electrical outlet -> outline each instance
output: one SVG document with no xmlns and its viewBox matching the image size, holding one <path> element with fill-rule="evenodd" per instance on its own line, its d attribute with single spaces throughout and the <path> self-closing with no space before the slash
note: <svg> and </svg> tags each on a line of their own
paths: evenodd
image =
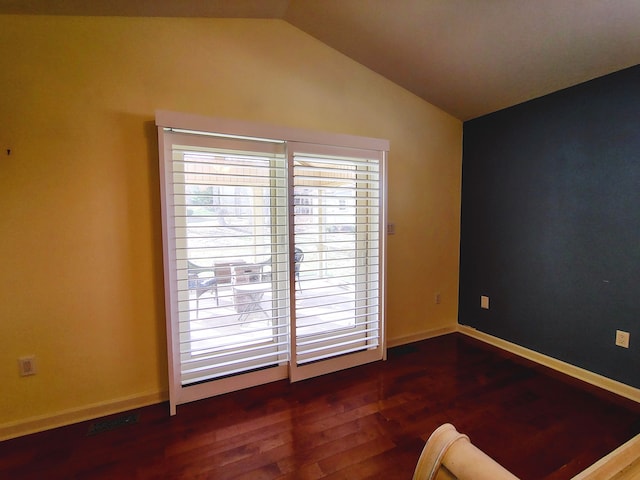
<svg viewBox="0 0 640 480">
<path fill-rule="evenodd" d="M 628 332 L 623 331 L 619 330 L 616 330 L 615 345 L 625 348 L 629 348 L 630 337 L 630 333 Z"/>
<path fill-rule="evenodd" d="M 489 309 L 489 298 L 490 297 L 482 295 L 484 296 L 481 296 L 481 308 L 484 309 Z"/>
<path fill-rule="evenodd" d="M 389 223 L 387 226 L 387 234 L 390 235 L 395 235 L 395 224 L 393 223 Z"/>
<path fill-rule="evenodd" d="M 36 374 L 36 369 L 35 356 L 31 355 L 30 356 L 26 356 L 18 358 L 19 372 L 20 376 L 28 376 Z"/>
</svg>

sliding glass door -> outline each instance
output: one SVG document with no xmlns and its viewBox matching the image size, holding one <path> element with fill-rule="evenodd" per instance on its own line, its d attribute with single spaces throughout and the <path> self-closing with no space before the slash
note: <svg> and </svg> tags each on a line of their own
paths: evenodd
<svg viewBox="0 0 640 480">
<path fill-rule="evenodd" d="M 161 160 L 162 209 L 171 412 L 181 403 L 288 377 L 294 381 L 383 358 L 383 202 L 383 151 L 233 135 L 197 130 L 180 130 L 159 124 Z"/>
<path fill-rule="evenodd" d="M 285 377 L 289 354 L 288 197 L 286 160 L 283 143 L 247 141 L 174 134 L 171 138 L 170 160 L 164 169 L 169 178 L 172 227 L 167 230 L 171 235 L 172 248 L 171 271 L 175 277 L 170 287 L 174 290 L 173 319 L 174 380 L 180 403 L 200 397 L 203 391 L 214 394 Z"/>
<path fill-rule="evenodd" d="M 294 263 L 296 275 L 293 316 L 291 378 L 296 380 L 372 361 L 381 358 L 380 232 L 381 218 L 381 156 L 376 152 L 306 144 L 290 143 L 289 153 L 294 200 L 293 220 L 293 246 L 301 261 Z"/>
</svg>

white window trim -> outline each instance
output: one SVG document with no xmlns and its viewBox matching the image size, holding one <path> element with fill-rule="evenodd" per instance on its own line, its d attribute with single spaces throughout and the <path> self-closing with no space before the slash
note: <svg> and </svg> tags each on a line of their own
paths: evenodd
<svg viewBox="0 0 640 480">
<path fill-rule="evenodd" d="M 201 132 L 214 132 L 228 135 L 232 137 L 243 137 L 271 139 L 290 142 L 311 143 L 361 149 L 376 150 L 388 152 L 390 144 L 388 140 L 382 139 L 316 131 L 229 119 L 174 112 L 159 109 L 156 113 L 156 125 L 160 127 Z"/>
<path fill-rule="evenodd" d="M 277 141 L 327 145 L 348 148 L 380 151 L 382 156 L 381 169 L 381 199 L 380 232 L 386 232 L 387 218 L 387 161 L 389 146 L 389 140 L 341 134 L 322 132 L 250 122 L 161 110 L 156 111 L 156 124 L 158 128 L 160 159 L 160 176 L 163 241 L 164 245 L 163 254 L 166 292 L 172 291 L 176 286 L 175 272 L 167 266 L 173 264 L 173 259 L 169 258 L 172 242 L 170 233 L 175 226 L 168 224 L 167 204 L 165 200 L 172 192 L 167 192 L 167 182 L 163 166 L 169 146 L 165 145 L 163 132 L 167 130 L 178 132 L 207 134 L 214 131 L 216 135 L 242 138 L 263 139 L 272 139 Z M 177 337 L 168 335 L 167 342 L 171 414 L 176 414 L 176 405 L 200 399 L 211 395 L 208 385 L 199 385 L 181 389 L 180 373 L 174 366 L 174 353 L 177 347 Z M 222 393 L 273 381 L 291 376 L 285 367 L 279 367 L 266 376 L 264 372 L 255 372 L 245 375 L 217 380 L 216 394 Z M 386 360 L 386 263 L 382 262 L 379 273 L 381 285 L 380 306 L 381 321 L 383 326 L 380 336 L 382 358 Z M 171 332 L 172 311 L 173 307 L 171 299 L 174 295 L 165 295 L 167 332 Z M 381 234 L 380 239 L 381 258 L 386 258 L 386 234 Z"/>
</svg>

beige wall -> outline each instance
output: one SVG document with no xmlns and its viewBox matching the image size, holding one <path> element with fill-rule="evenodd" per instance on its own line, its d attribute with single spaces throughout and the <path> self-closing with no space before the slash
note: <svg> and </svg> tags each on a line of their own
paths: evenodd
<svg viewBox="0 0 640 480">
<path fill-rule="evenodd" d="M 167 384 L 162 279 L 159 194 L 154 110 L 163 109 L 390 139 L 388 219 L 396 224 L 396 235 L 388 238 L 388 336 L 395 343 L 427 334 L 430 330 L 456 326 L 457 302 L 462 123 L 280 20 L 151 19 L 0 16 L 0 252 L 2 256 L 0 316 L 0 429 L 54 424 L 163 399 Z M 17 357 L 35 353 L 39 370 L 36 376 L 20 378 L 17 371 Z M 442 304 L 435 306 L 434 293 L 442 292 Z"/>
</svg>

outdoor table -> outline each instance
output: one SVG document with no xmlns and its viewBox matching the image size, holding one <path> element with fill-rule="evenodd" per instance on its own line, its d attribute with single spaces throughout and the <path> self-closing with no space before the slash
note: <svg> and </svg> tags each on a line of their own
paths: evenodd
<svg viewBox="0 0 640 480">
<path fill-rule="evenodd" d="M 246 306 L 246 309 L 240 314 L 239 319 L 240 322 L 244 322 L 252 312 L 262 312 L 267 318 L 271 318 L 266 311 L 261 306 L 261 300 L 265 292 L 271 289 L 271 283 L 261 282 L 263 283 L 247 283 L 234 285 L 234 288 L 238 293 L 247 295 L 249 302 Z"/>
</svg>

